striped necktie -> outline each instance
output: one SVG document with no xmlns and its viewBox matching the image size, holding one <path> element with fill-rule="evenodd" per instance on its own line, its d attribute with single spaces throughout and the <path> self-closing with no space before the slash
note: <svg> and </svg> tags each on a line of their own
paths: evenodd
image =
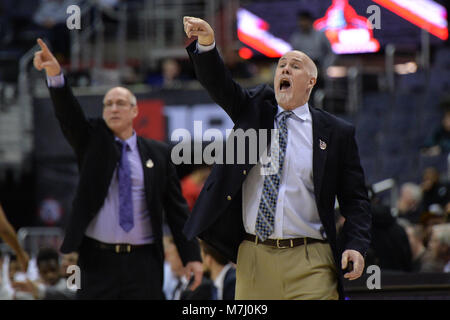
<svg viewBox="0 0 450 320">
<path fill-rule="evenodd" d="M 292 111 L 283 111 L 278 118 L 278 144 L 279 148 L 278 153 L 272 149 L 271 156 L 272 158 L 278 154 L 279 158 L 279 169 L 273 174 L 269 174 L 265 175 L 262 194 L 258 210 L 255 229 L 256 234 L 261 241 L 265 241 L 274 231 L 274 224 L 277 200 L 285 156 L 288 136 L 286 121 L 293 113 Z"/>
</svg>

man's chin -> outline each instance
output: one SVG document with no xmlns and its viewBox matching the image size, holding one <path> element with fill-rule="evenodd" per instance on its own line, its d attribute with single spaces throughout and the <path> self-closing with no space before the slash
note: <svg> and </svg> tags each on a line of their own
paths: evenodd
<svg viewBox="0 0 450 320">
<path fill-rule="evenodd" d="M 107 123 L 108 128 L 112 131 L 115 132 L 120 132 L 121 126 L 115 123 Z"/>
<path fill-rule="evenodd" d="M 290 110 L 293 109 L 293 104 L 291 100 L 284 97 L 277 97 L 276 100 L 279 106 L 284 109 L 286 110 Z"/>
</svg>

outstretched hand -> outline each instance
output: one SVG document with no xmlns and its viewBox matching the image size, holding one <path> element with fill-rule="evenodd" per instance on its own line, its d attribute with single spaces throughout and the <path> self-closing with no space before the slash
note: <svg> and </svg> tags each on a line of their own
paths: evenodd
<svg viewBox="0 0 450 320">
<path fill-rule="evenodd" d="M 34 54 L 34 58 L 33 63 L 35 68 L 39 71 L 45 69 L 47 76 L 55 76 L 61 74 L 61 68 L 59 63 L 42 39 L 38 38 L 37 42 L 41 49 Z"/>
<path fill-rule="evenodd" d="M 184 30 L 188 38 L 190 38 L 193 36 L 198 36 L 198 43 L 201 45 L 208 46 L 214 43 L 215 39 L 214 36 L 214 32 L 210 25 L 205 21 L 199 18 L 187 16 L 183 17 Z"/>
</svg>

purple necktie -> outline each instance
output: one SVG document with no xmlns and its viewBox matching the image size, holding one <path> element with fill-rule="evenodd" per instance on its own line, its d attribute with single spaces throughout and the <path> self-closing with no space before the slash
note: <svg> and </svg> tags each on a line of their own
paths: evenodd
<svg viewBox="0 0 450 320">
<path fill-rule="evenodd" d="M 123 230 L 128 232 L 134 227 L 133 216 L 132 188 L 131 177 L 131 173 L 130 166 L 127 155 L 127 142 L 117 141 L 121 149 L 121 155 L 118 170 L 119 194 L 119 223 Z"/>
</svg>

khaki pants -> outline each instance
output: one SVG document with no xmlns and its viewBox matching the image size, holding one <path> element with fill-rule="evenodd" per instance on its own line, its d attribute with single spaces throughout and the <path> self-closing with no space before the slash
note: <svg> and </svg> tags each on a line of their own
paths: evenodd
<svg viewBox="0 0 450 320">
<path fill-rule="evenodd" d="M 302 245 L 292 248 L 280 249 L 244 240 L 239 247 L 236 274 L 236 300 L 293 300 L 338 299 L 337 284 L 337 274 L 332 252 L 329 243 L 317 243 Z"/>
</svg>

